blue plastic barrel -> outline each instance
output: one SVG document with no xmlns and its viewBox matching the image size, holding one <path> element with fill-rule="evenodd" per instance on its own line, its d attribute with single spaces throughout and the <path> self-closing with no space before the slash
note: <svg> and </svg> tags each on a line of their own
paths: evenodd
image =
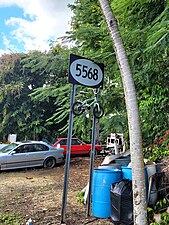
<svg viewBox="0 0 169 225">
<path fill-rule="evenodd" d="M 92 195 L 92 215 L 96 217 L 102 218 L 106 218 L 110 217 L 110 190 L 111 184 L 121 180 L 121 170 L 115 169 L 95 169 L 93 175 Z"/>
<path fill-rule="evenodd" d="M 132 180 L 132 168 L 131 167 L 123 166 L 121 167 L 122 173 L 122 179 L 127 179 Z M 145 166 L 144 170 L 145 176 L 145 180 L 147 184 L 147 170 Z"/>
<path fill-rule="evenodd" d="M 120 164 L 123 166 L 128 166 L 128 165 L 131 161 L 131 157 L 129 156 L 125 156 L 127 157 L 120 157 L 116 159 L 115 158 L 115 163 Z"/>
<path fill-rule="evenodd" d="M 132 168 L 131 167 L 123 166 L 121 167 L 122 173 L 122 179 L 127 179 L 132 180 Z"/>
<path fill-rule="evenodd" d="M 121 164 L 111 163 L 107 164 L 104 164 L 98 167 L 100 169 L 117 169 L 121 170 Z"/>
<path fill-rule="evenodd" d="M 131 167 L 123 166 L 121 167 L 122 173 L 122 179 L 127 179 L 132 180 L 132 168 Z M 146 167 L 144 168 L 145 178 L 146 192 L 146 196 L 148 196 L 148 186 L 149 188 L 148 180 L 147 171 Z"/>
</svg>

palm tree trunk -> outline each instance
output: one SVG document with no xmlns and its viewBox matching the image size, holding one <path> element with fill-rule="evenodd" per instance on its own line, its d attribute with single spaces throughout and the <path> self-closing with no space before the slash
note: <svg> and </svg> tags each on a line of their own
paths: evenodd
<svg viewBox="0 0 169 225">
<path fill-rule="evenodd" d="M 134 83 L 127 56 L 125 52 L 124 46 L 118 30 L 117 24 L 108 0 L 99 0 L 104 15 L 110 32 L 111 37 L 113 42 L 117 60 L 121 74 L 124 90 L 126 106 L 127 110 L 129 131 L 130 137 L 130 148 L 132 168 L 133 197 L 134 213 L 134 225 L 147 225 L 147 221 L 146 198 L 145 184 L 144 169 L 144 165 L 142 147 L 142 138 L 140 125 L 139 112 Z"/>
</svg>

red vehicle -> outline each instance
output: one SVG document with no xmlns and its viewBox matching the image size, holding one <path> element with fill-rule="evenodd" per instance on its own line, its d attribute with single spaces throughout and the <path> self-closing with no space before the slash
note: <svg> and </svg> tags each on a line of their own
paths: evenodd
<svg viewBox="0 0 169 225">
<path fill-rule="evenodd" d="M 71 155 L 75 155 L 90 154 L 91 148 L 91 144 L 86 144 L 86 143 L 82 141 L 77 138 L 72 138 L 71 147 Z M 60 146 L 60 148 L 63 148 L 64 150 L 63 154 L 65 155 L 66 154 L 67 142 L 67 138 L 57 138 L 59 139 L 55 142 L 53 146 L 55 147 Z M 99 154 L 101 150 L 101 145 L 95 145 L 95 155 Z"/>
</svg>

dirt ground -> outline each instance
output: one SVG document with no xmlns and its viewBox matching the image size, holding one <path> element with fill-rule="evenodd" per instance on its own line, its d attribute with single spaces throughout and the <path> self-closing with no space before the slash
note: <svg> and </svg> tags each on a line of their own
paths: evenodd
<svg viewBox="0 0 169 225">
<path fill-rule="evenodd" d="M 0 172 L 0 212 L 3 213 L 7 212 L 10 213 L 19 212 L 24 221 L 20 224 L 26 224 L 26 221 L 31 217 L 33 221 L 33 225 L 56 225 L 61 224 L 61 215 L 62 199 L 64 176 L 64 165 L 59 165 L 52 169 L 42 169 L 44 168 L 30 169 L 18 170 L 14 171 Z M 89 217 L 86 216 L 87 207 L 77 201 L 77 193 L 83 189 L 86 185 L 88 181 L 89 175 L 89 171 L 90 159 L 87 155 L 86 157 L 77 157 L 71 158 L 68 189 L 66 212 L 66 216 L 64 221 L 66 225 L 84 225 L 88 224 L 97 225 L 112 225 L 113 223 L 108 219 L 99 219 L 91 216 Z M 95 169 L 103 160 L 103 156 L 98 156 L 95 160 Z"/>
</svg>

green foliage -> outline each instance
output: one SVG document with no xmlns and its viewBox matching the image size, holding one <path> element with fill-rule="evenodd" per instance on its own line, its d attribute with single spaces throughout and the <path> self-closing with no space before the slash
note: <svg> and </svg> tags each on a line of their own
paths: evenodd
<svg viewBox="0 0 169 225">
<path fill-rule="evenodd" d="M 158 201 L 155 206 L 154 208 L 157 213 L 158 211 L 163 209 L 167 209 L 168 206 L 169 208 L 169 202 L 166 198 L 162 198 L 164 199 Z"/>
<path fill-rule="evenodd" d="M 77 195 L 77 200 L 79 203 L 84 205 L 85 204 L 84 201 L 84 196 L 85 192 L 78 192 Z"/>
<path fill-rule="evenodd" d="M 99 120 L 100 128 L 101 130 L 100 137 L 102 141 L 106 141 L 106 137 L 108 133 L 113 132 L 119 128 L 120 126 L 120 130 L 125 127 L 122 132 L 126 132 L 127 123 L 122 125 L 124 121 L 126 122 L 126 116 L 124 102 L 124 97 L 120 74 L 118 68 L 111 39 L 110 39 L 106 24 L 105 24 L 102 12 L 100 6 L 99 1 L 93 1 L 85 0 L 85 5 L 83 0 L 79 0 L 74 3 L 75 4 L 70 6 L 74 14 L 72 21 L 72 31 L 68 33 L 68 38 L 76 43 L 78 48 L 78 52 L 74 52 L 77 54 L 93 60 L 99 62 L 103 63 L 105 66 L 104 85 L 103 90 L 100 90 L 99 95 L 99 100 L 105 111 L 104 117 Z M 91 119 L 86 119 L 84 115 L 80 117 L 75 119 L 75 125 L 74 134 L 83 137 L 87 141 L 91 139 L 91 133 L 92 123 Z M 119 120 L 119 114 L 122 120 L 123 121 L 115 123 L 113 122 Z"/>
<path fill-rule="evenodd" d="M 148 207 L 147 208 L 147 215 L 148 221 L 152 221 L 154 216 L 154 210 L 152 208 Z"/>
<path fill-rule="evenodd" d="M 154 139 L 153 144 L 150 145 L 150 147 L 144 149 L 144 157 L 150 160 L 157 162 L 159 162 L 166 157 L 169 156 L 169 130 L 167 130 L 163 136 L 159 137 L 158 136 Z"/>
<path fill-rule="evenodd" d="M 72 30 L 63 38 L 75 42 L 75 47 L 69 49 L 58 44 L 51 45 L 51 50 L 47 53 L 43 53 L 36 51 L 31 52 L 28 54 L 11 54 L 0 57 L 0 109 L 0 134 L 13 133 L 17 133 L 19 139 L 27 139 L 36 138 L 37 133 L 42 133 L 46 138 L 55 139 L 54 133 L 59 131 L 61 136 L 66 136 L 68 127 L 68 122 L 71 86 L 68 83 L 68 70 L 69 56 L 70 52 L 79 55 L 89 58 L 97 62 L 104 63 L 105 67 L 104 80 L 104 86 L 99 95 L 99 100 L 105 111 L 105 116 L 99 120 L 101 132 L 100 137 L 104 142 L 108 133 L 113 132 L 122 132 L 128 135 L 127 121 L 123 89 L 120 74 L 113 47 L 106 24 L 104 20 L 98 0 L 75 0 L 74 4 L 69 6 L 74 14 L 71 22 Z M 152 139 L 157 135 L 161 135 L 168 127 L 168 113 L 169 109 L 168 98 L 169 75 L 168 46 L 169 40 L 168 23 L 169 5 L 167 0 L 144 0 L 140 1 L 132 0 L 111 0 L 110 2 L 117 21 L 130 63 L 134 78 L 139 104 L 143 137 L 143 141 L 147 144 L 152 143 Z M 92 121 L 84 116 L 75 117 L 73 135 L 78 136 L 87 141 L 90 141 L 91 135 Z M 158 160 L 166 154 L 164 146 L 160 149 L 154 148 L 154 160 Z M 77 93 L 85 87 L 77 87 Z"/>
<path fill-rule="evenodd" d="M 143 139 L 147 142 L 151 142 L 155 135 L 161 135 L 168 127 L 168 113 L 169 108 L 168 101 L 168 84 L 169 86 L 168 72 L 169 64 L 167 59 L 168 57 L 168 44 L 169 39 L 168 24 L 168 10 L 169 8 L 168 1 L 164 0 L 153 0 L 151 1 L 147 0 L 141 1 L 117 0 L 112 2 L 112 6 L 119 25 L 120 31 L 127 51 L 134 77 L 136 88 L 138 93 L 139 107 L 140 105 L 141 122 L 143 134 Z"/>
<path fill-rule="evenodd" d="M 166 212 L 167 207 L 169 207 L 169 203 L 167 199 L 165 198 L 163 199 L 158 201 L 154 207 L 154 209 L 153 209 L 149 207 L 147 209 L 148 220 L 150 225 L 168 225 L 169 223 L 169 213 Z M 155 214 L 161 214 L 161 217 L 162 221 L 160 222 L 152 222 L 153 220 L 153 218 Z"/>
<path fill-rule="evenodd" d="M 147 0 L 141 1 L 118 0 L 114 1 L 110 1 L 113 9 L 130 62 L 134 77 L 139 103 L 143 135 L 143 139 L 148 145 L 156 135 L 160 135 L 168 128 L 168 84 L 169 86 L 168 71 L 169 66 L 168 59 L 168 43 L 169 39 L 168 24 L 168 10 L 169 6 L 167 0 Z M 107 126 L 107 117 L 111 128 L 111 132 L 118 129 L 113 120 L 115 117 L 110 117 L 109 114 L 118 115 L 125 115 L 125 111 L 123 91 L 121 83 L 120 76 L 113 48 L 106 25 L 103 18 L 98 1 L 94 1 L 84 0 L 79 0 L 69 7 L 73 10 L 74 16 L 72 22 L 72 32 L 69 33 L 69 39 L 74 40 L 79 48 L 79 53 L 85 56 L 104 63 L 105 67 L 104 89 L 100 97 L 105 109 L 106 117 L 102 119 L 103 124 Z M 121 118 L 124 123 L 123 133 L 126 133 L 127 123 L 126 116 Z"/>
<path fill-rule="evenodd" d="M 2 134 L 17 133 L 18 140 L 29 139 L 36 139 L 39 133 L 54 142 L 55 132 L 61 127 L 67 123 L 69 96 L 69 89 L 67 86 L 67 68 L 69 57 L 69 49 L 56 45 L 50 52 L 46 53 L 35 51 L 25 55 L 18 54 L 18 55 L 12 54 L 8 56 L 2 56 L 0 59 L 0 80 L 2 87 L 0 91 L 0 105 L 2 108 L 0 120 L 0 133 Z M 58 115 L 61 106 L 63 106 L 62 111 L 64 113 Z M 58 119 L 57 124 L 56 123 L 56 118 Z"/>
<path fill-rule="evenodd" d="M 144 149 L 144 157 L 147 159 L 151 160 L 155 162 L 159 162 L 166 157 L 169 156 L 169 151 L 168 149 L 156 146 L 152 147 L 154 148 L 148 148 Z"/>
<path fill-rule="evenodd" d="M 70 93 L 70 86 L 67 82 L 67 75 L 69 55 L 69 50 L 66 48 L 59 46 L 61 45 L 57 45 L 52 48 L 50 52 L 44 56 L 42 56 L 42 60 L 37 65 L 36 70 L 41 70 L 41 74 L 48 78 L 43 86 L 35 89 L 30 95 L 30 96 L 35 105 L 36 104 L 40 103 L 43 107 L 44 112 L 42 117 L 43 119 L 43 126 L 47 130 L 42 131 L 42 135 L 48 137 L 52 142 L 56 140 L 55 133 L 57 132 L 67 124 Z M 32 59 L 28 65 L 31 66 L 31 63 L 34 63 Z"/>
<path fill-rule="evenodd" d="M 21 218 L 19 214 L 17 213 L 4 213 L 0 212 L 0 224 L 7 225 L 20 225 L 21 223 Z"/>
</svg>

